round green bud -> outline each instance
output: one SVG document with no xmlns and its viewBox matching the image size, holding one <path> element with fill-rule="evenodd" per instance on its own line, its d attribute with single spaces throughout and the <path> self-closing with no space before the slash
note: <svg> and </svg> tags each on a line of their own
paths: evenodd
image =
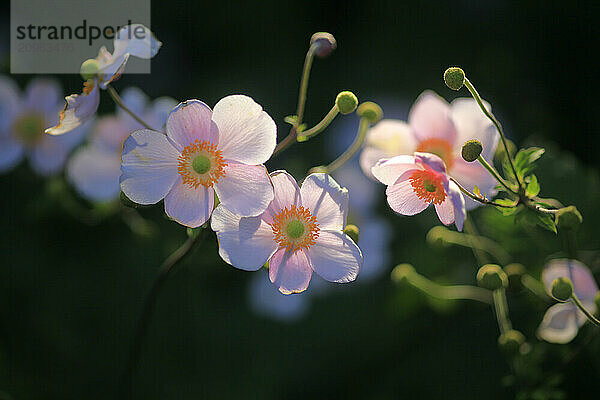
<svg viewBox="0 0 600 400">
<path fill-rule="evenodd" d="M 500 348 L 508 354 L 515 354 L 519 351 L 521 347 L 525 342 L 525 336 L 520 332 L 516 330 L 509 330 L 499 336 L 498 340 L 498 344 Z"/>
<path fill-rule="evenodd" d="M 333 35 L 327 32 L 318 32 L 313 34 L 310 41 L 311 46 L 315 44 L 314 54 L 318 57 L 323 58 L 328 56 L 332 52 L 336 49 L 337 45 L 336 41 Z"/>
<path fill-rule="evenodd" d="M 359 229 L 356 225 L 350 224 L 344 228 L 343 232 L 347 235 L 356 243 L 358 243 L 359 239 Z"/>
<path fill-rule="evenodd" d="M 99 64 L 97 60 L 95 59 L 87 59 L 87 60 L 83 62 L 80 68 L 80 73 L 83 79 L 87 81 L 89 79 L 91 79 L 98 73 L 99 69 Z"/>
<path fill-rule="evenodd" d="M 392 271 L 391 276 L 392 281 L 397 283 L 401 283 L 405 281 L 409 275 L 414 274 L 415 270 L 413 266 L 407 263 L 397 265 Z"/>
<path fill-rule="evenodd" d="M 346 115 L 351 113 L 355 111 L 358 105 L 358 100 L 356 96 L 352 92 L 348 91 L 341 91 L 337 96 L 335 102 L 338 109 L 341 114 Z"/>
<path fill-rule="evenodd" d="M 522 284 L 521 280 L 522 276 L 526 271 L 524 265 L 517 263 L 513 263 L 507 265 L 503 268 L 508 278 L 509 288 L 513 290 L 522 290 Z"/>
<path fill-rule="evenodd" d="M 579 227 L 583 220 L 581 214 L 575 206 L 570 206 L 559 209 L 555 216 L 555 222 L 557 227 L 561 230 L 569 230 L 576 231 Z"/>
<path fill-rule="evenodd" d="M 380 106 L 373 102 L 367 101 L 368 102 L 361 103 L 358 107 L 356 113 L 362 118 L 366 119 L 372 124 L 378 122 L 383 116 L 383 112 Z"/>
<path fill-rule="evenodd" d="M 553 298 L 560 302 L 564 302 L 568 301 L 571 297 L 573 293 L 573 287 L 572 283 L 570 279 L 566 277 L 560 277 L 553 280 L 551 286 L 551 294 Z"/>
<path fill-rule="evenodd" d="M 477 281 L 480 286 L 489 290 L 495 290 L 507 287 L 508 283 L 508 279 L 505 273 L 499 265 L 493 264 L 486 264 L 480 268 L 477 274 Z"/>
<path fill-rule="evenodd" d="M 473 139 L 474 140 L 469 140 L 463 144 L 461 153 L 462 157 L 465 161 L 470 162 L 476 161 L 481 154 L 483 149 L 481 142 L 477 140 Z"/>
<path fill-rule="evenodd" d="M 447 86 L 451 89 L 457 91 L 461 89 L 464 84 L 465 79 L 465 75 L 464 71 L 460 68 L 456 67 L 450 67 L 445 71 L 444 76 L 444 81 Z"/>
</svg>

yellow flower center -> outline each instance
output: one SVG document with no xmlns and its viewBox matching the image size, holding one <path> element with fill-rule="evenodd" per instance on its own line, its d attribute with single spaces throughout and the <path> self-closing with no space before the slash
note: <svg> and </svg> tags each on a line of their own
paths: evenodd
<svg viewBox="0 0 600 400">
<path fill-rule="evenodd" d="M 225 173 L 224 167 L 228 165 L 222 157 L 221 151 L 217 149 L 217 145 L 204 141 L 196 140 L 187 146 L 186 146 L 178 158 L 178 171 L 182 178 L 184 184 L 187 184 L 195 189 L 201 185 L 208 187 L 212 187 Z"/>
<path fill-rule="evenodd" d="M 446 193 L 441 176 L 432 171 L 424 170 L 418 170 L 413 172 L 409 178 L 413 190 L 419 199 L 429 203 L 433 203 L 437 205 L 441 204 L 446 199 Z"/>
<path fill-rule="evenodd" d="M 308 248 L 314 244 L 319 234 L 319 227 L 315 216 L 313 216 L 309 210 L 301 206 L 292 205 L 289 209 L 287 207 L 281 210 L 275 216 L 271 225 L 275 240 L 281 248 L 285 248 L 294 252 L 300 249 Z"/>
</svg>

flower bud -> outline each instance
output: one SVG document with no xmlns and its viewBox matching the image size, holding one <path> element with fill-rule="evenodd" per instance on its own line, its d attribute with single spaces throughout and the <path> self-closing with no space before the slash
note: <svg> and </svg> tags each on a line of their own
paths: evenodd
<svg viewBox="0 0 600 400">
<path fill-rule="evenodd" d="M 352 92 L 348 91 L 342 91 L 337 95 L 335 103 L 340 113 L 344 115 L 349 114 L 355 111 L 358 105 L 358 100 L 356 96 Z"/>
<path fill-rule="evenodd" d="M 373 102 L 370 101 L 359 104 L 357 111 L 358 116 L 367 120 L 372 124 L 378 122 L 383 116 L 383 112 L 380 106 Z"/>
<path fill-rule="evenodd" d="M 80 73 L 83 79 L 87 81 L 89 79 L 91 79 L 98 73 L 99 69 L 99 64 L 97 60 L 95 59 L 87 59 L 87 60 L 83 62 L 80 68 Z"/>
<path fill-rule="evenodd" d="M 524 335 L 520 332 L 516 330 L 510 330 L 499 336 L 498 341 L 499 347 L 508 354 L 516 354 L 519 350 L 525 341 Z"/>
<path fill-rule="evenodd" d="M 508 280 L 509 288 L 513 290 L 522 290 L 522 284 L 521 280 L 522 276 L 526 271 L 523 265 L 518 263 L 511 263 L 513 264 L 506 265 L 503 269 L 507 276 Z"/>
<path fill-rule="evenodd" d="M 347 235 L 357 244 L 359 240 L 359 229 L 356 225 L 350 224 L 344 228 L 343 232 Z"/>
<path fill-rule="evenodd" d="M 563 302 L 568 301 L 571 297 L 573 293 L 573 287 L 572 283 L 570 279 L 566 277 L 561 277 L 554 279 L 551 285 L 551 293 L 552 297 L 558 301 Z"/>
<path fill-rule="evenodd" d="M 413 266 L 409 264 L 405 263 L 404 264 L 400 264 L 395 267 L 392 271 L 391 275 L 392 281 L 396 282 L 397 283 L 401 283 L 405 281 L 409 275 L 410 275 L 416 272 Z"/>
<path fill-rule="evenodd" d="M 316 45 L 314 52 L 315 55 L 321 58 L 327 57 L 330 53 L 336 49 L 337 45 L 336 41 L 333 35 L 327 32 L 318 32 L 313 34 L 310 41 L 311 46 Z"/>
<path fill-rule="evenodd" d="M 470 140 L 466 141 L 462 147 L 461 155 L 463 159 L 468 162 L 472 162 L 478 159 L 482 152 L 483 148 L 481 143 L 477 140 L 473 139 L 474 140 Z"/>
<path fill-rule="evenodd" d="M 480 268 L 477 274 L 478 285 L 489 290 L 495 290 L 507 287 L 508 283 L 508 279 L 505 272 L 501 268 L 501 267 L 495 264 L 486 264 Z"/>
<path fill-rule="evenodd" d="M 557 227 L 561 230 L 569 230 L 576 231 L 579 227 L 582 222 L 582 215 L 575 206 L 570 206 L 559 209 L 555 216 L 555 223 Z"/>
<path fill-rule="evenodd" d="M 444 76 L 444 80 L 446 85 L 451 89 L 457 91 L 461 89 L 464 84 L 465 79 L 465 75 L 464 71 L 460 68 L 456 67 L 450 67 L 445 71 Z"/>
</svg>

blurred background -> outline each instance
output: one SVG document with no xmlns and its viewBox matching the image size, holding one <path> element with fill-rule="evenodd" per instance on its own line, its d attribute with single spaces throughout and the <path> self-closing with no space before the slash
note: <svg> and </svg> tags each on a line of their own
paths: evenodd
<svg viewBox="0 0 600 400">
<path fill-rule="evenodd" d="M 367 399 L 412 398 L 426 399 L 589 398 L 600 374 L 600 342 L 587 325 L 569 347 L 540 343 L 534 334 L 547 306 L 526 293 L 510 293 L 509 304 L 514 325 L 534 344 L 528 378 L 517 382 L 497 343 L 498 329 L 492 310 L 481 303 L 433 301 L 411 288 L 394 285 L 388 276 L 394 265 L 408 261 L 422 274 L 437 281 L 474 284 L 477 267 L 470 249 L 434 246 L 424 239 L 429 229 L 439 224 L 432 210 L 410 219 L 396 216 L 384 203 L 384 186 L 363 184 L 348 171 L 337 179 L 374 203 L 367 216 L 356 204 L 355 222 L 382 221 L 369 237 L 374 248 L 366 257 L 373 266 L 368 278 L 337 288 L 316 281 L 302 299 L 280 300 L 270 289 L 266 272 L 246 273 L 227 265 L 218 257 L 216 240 L 212 232 L 168 281 L 158 301 L 134 383 L 135 399 L 319 398 Z M 242 93 L 253 97 L 277 122 L 280 140 L 289 130 L 282 118 L 295 112 L 300 72 L 310 36 L 317 31 L 330 31 L 338 40 L 338 48 L 328 59 L 315 59 L 309 87 L 305 121 L 314 125 L 330 108 L 339 90 L 353 90 L 361 101 L 378 101 L 387 117 L 406 118 L 410 105 L 423 90 L 431 88 L 449 101 L 468 92 L 450 92 L 441 78 L 447 66 L 460 65 L 495 111 L 512 141 L 543 146 L 547 149 L 537 173 L 543 195 L 577 206 L 585 218 L 578 236 L 582 259 L 597 275 L 600 264 L 596 227 L 600 222 L 600 182 L 596 152 L 599 148 L 598 77 L 591 56 L 598 51 L 598 2 L 480 1 L 298 2 L 199 2 L 170 0 L 152 3 L 152 30 L 163 43 L 148 75 L 124 75 L 114 86 L 119 90 L 136 85 L 152 98 L 168 95 L 179 100 L 198 98 L 212 106 L 225 95 Z M 77 197 L 59 176 L 51 180 L 40 179 L 24 161 L 17 169 L 0 176 L 0 216 L 3 238 L 0 242 L 0 399 L 114 399 L 118 379 L 125 366 L 136 319 L 161 262 L 186 239 L 186 230 L 163 217 L 162 205 L 138 209 L 139 214 L 153 225 L 140 234 L 117 213 L 96 224 L 83 223 L 63 193 Z M 537 278 L 548 255 L 561 255 L 561 237 L 539 229 L 523 230 L 491 208 L 472 213 L 481 231 L 495 239 Z M 332 161 L 354 137 L 358 121 L 354 116 L 339 117 L 325 133 L 305 144 L 297 145 L 268 163 L 269 170 L 285 168 L 300 180 L 310 167 Z M 8 5 L 0 18 L 2 72 L 8 74 Z M 68 95 L 82 89 L 80 76 L 58 76 Z M 99 113 L 114 113 L 114 104 L 103 92 Z M 32 76 L 12 76 L 23 87 Z M 573 352 L 576 357 L 567 365 L 560 361 Z M 88 210 L 100 207 L 78 199 Z"/>
</svg>

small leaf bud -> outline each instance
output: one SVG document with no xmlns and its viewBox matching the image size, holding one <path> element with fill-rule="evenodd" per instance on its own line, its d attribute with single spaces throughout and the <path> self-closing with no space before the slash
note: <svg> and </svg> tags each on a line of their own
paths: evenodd
<svg viewBox="0 0 600 400">
<path fill-rule="evenodd" d="M 84 80 L 88 80 L 91 79 L 98 73 L 99 69 L 99 64 L 97 60 L 95 59 L 86 59 L 82 64 L 80 68 L 80 74 Z"/>
<path fill-rule="evenodd" d="M 332 52 L 336 49 L 337 45 L 336 41 L 333 35 L 327 32 L 318 32 L 313 34 L 310 41 L 311 46 L 316 45 L 314 53 L 317 57 L 323 58 L 328 56 Z"/>
<path fill-rule="evenodd" d="M 508 279 L 505 272 L 498 265 L 494 264 L 486 264 L 480 268 L 477 274 L 477 281 L 480 286 L 489 290 L 495 290 L 507 287 L 508 283 Z"/>
<path fill-rule="evenodd" d="M 560 302 L 564 302 L 568 301 L 571 297 L 573 293 L 573 287 L 572 283 L 570 279 L 566 277 L 561 277 L 554 279 L 551 285 L 551 294 L 553 298 Z"/>
<path fill-rule="evenodd" d="M 358 244 L 359 238 L 359 228 L 355 225 L 349 224 L 344 228 L 343 232 L 347 235 L 357 244 Z"/>
<path fill-rule="evenodd" d="M 365 119 L 373 124 L 379 121 L 383 116 L 383 112 L 380 106 L 373 102 L 368 101 L 360 104 L 357 109 L 357 113 L 360 117 Z"/>
<path fill-rule="evenodd" d="M 337 96 L 335 102 L 338 109 L 341 114 L 346 115 L 351 113 L 355 111 L 358 105 L 358 100 L 356 96 L 352 92 L 348 91 L 341 91 Z"/>
<path fill-rule="evenodd" d="M 508 354 L 516 354 L 519 350 L 525 341 L 524 335 L 520 332 L 516 330 L 510 330 L 499 336 L 498 341 L 500 348 Z"/>
<path fill-rule="evenodd" d="M 570 206 L 559 209 L 555 216 L 555 223 L 557 227 L 561 230 L 569 230 L 576 231 L 579 227 L 583 220 L 581 214 L 575 206 Z"/>
<path fill-rule="evenodd" d="M 464 84 L 465 79 L 465 75 L 464 71 L 460 68 L 456 67 L 450 67 L 445 71 L 444 76 L 444 81 L 447 86 L 451 89 L 457 91 L 461 89 Z"/>
<path fill-rule="evenodd" d="M 470 140 L 466 141 L 462 147 L 461 155 L 463 159 L 468 162 L 472 162 L 478 159 L 482 152 L 483 148 L 481 143 L 477 140 L 473 139 L 474 140 Z"/>
</svg>

